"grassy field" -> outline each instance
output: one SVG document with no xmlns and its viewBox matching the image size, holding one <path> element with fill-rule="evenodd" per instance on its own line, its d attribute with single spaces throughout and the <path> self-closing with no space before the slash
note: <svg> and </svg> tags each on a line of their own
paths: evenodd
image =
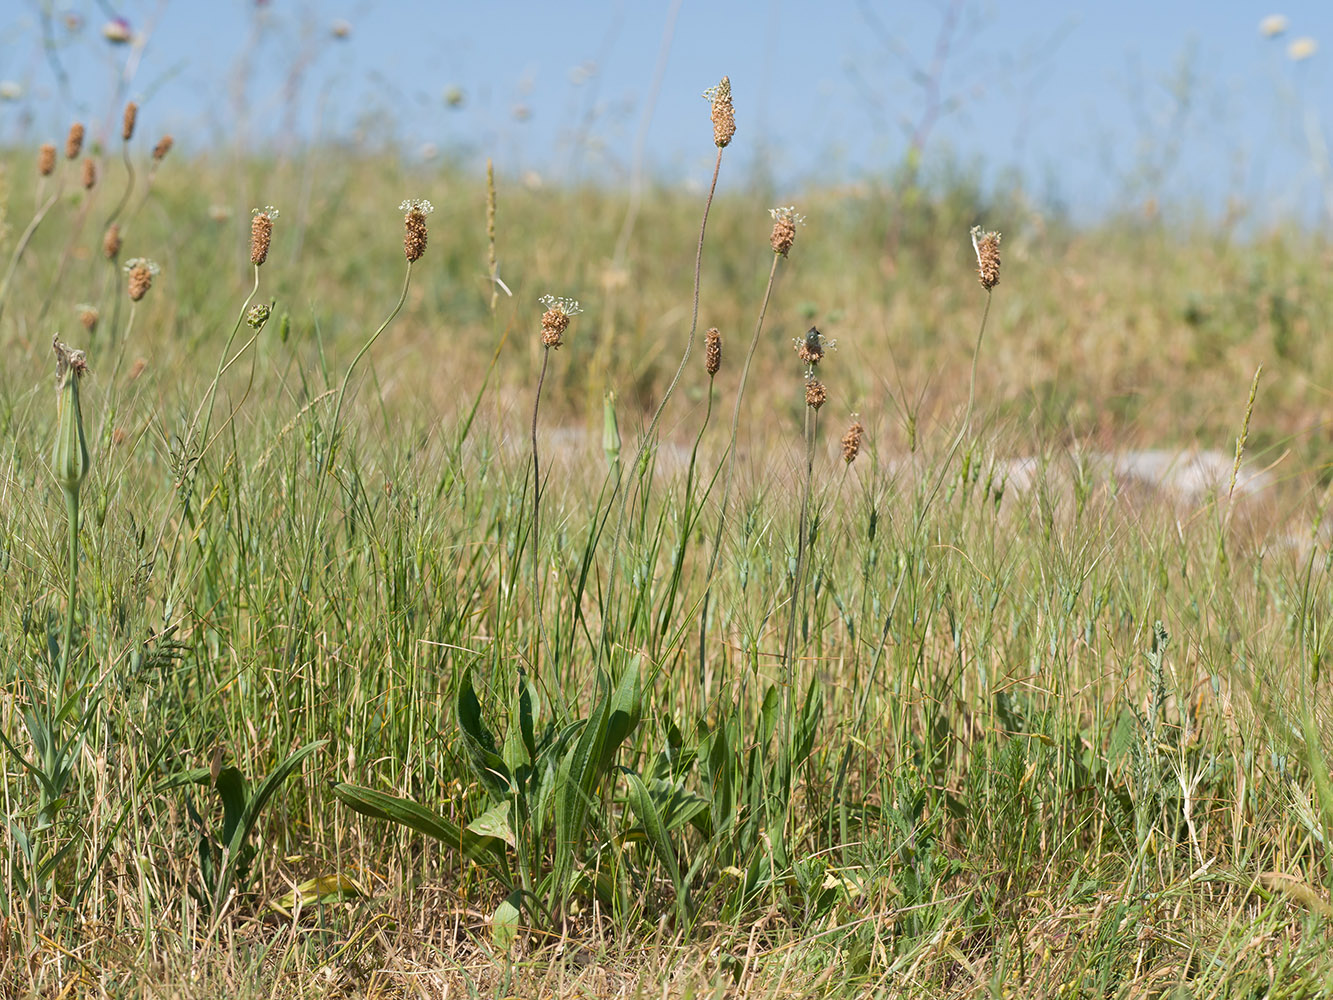
<svg viewBox="0 0 1333 1000">
<path fill-rule="evenodd" d="M 1138 211 L 1078 229 L 1016 192 L 986 192 L 964 175 L 890 177 L 850 189 L 771 193 L 727 174 L 705 218 L 704 191 L 651 190 L 633 215 L 623 191 L 532 187 L 512 178 L 321 148 L 286 160 L 149 154 L 156 135 L 141 133 L 39 171 L 35 150 L 6 152 L 0 336 L 0 732 L 4 735 L 0 996 L 1307 997 L 1332 990 L 1328 654 L 1330 622 L 1326 510 L 1333 351 L 1328 242 L 1290 225 L 1249 232 Z M 970 228 L 1002 230 L 1000 284 L 982 288 Z M 768 209 L 792 202 L 803 217 L 784 255 Z M 720 369 L 709 374 L 706 329 L 721 331 Z M 847 462 L 843 435 L 858 420 L 865 435 Z M 272 239 L 262 266 L 251 255 L 268 219 Z M 123 244 L 109 259 L 103 237 L 114 222 Z M 96 163 L 96 185 L 81 186 L 82 156 Z"/>
</svg>

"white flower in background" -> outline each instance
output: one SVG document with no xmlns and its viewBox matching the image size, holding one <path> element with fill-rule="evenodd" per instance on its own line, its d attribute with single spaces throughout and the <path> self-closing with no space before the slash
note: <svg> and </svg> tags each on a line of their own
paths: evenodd
<svg viewBox="0 0 1333 1000">
<path fill-rule="evenodd" d="M 1302 61 L 1308 59 L 1317 52 L 1318 44 L 1314 38 L 1307 36 L 1293 40 L 1289 45 L 1287 52 L 1289 58 L 1294 61 Z"/>
<path fill-rule="evenodd" d="M 0 82 L 0 100 L 7 101 L 15 101 L 22 97 L 23 91 L 22 87 L 18 82 L 11 80 L 4 80 Z"/>
<path fill-rule="evenodd" d="M 1284 33 L 1289 25 L 1289 20 L 1285 15 L 1273 14 L 1262 19 L 1259 26 L 1260 33 L 1267 38 L 1274 38 Z"/>
</svg>

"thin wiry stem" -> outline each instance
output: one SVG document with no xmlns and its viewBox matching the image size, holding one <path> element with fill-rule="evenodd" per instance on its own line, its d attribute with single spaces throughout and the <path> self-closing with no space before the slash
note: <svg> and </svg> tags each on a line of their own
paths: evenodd
<svg viewBox="0 0 1333 1000">
<path fill-rule="evenodd" d="M 52 195 L 36 212 L 21 236 L 12 255 L 2 283 L 0 283 L 0 316 L 2 316 L 14 274 L 21 259 L 39 226 L 61 195 L 61 188 L 59 184 Z"/>
<path fill-rule="evenodd" d="M 661 417 L 682 376 L 691 355 L 697 332 L 700 296 L 701 266 L 707 223 L 719 176 L 723 147 L 718 147 L 711 181 L 706 199 L 697 242 L 693 284 L 691 324 L 685 349 L 678 367 L 641 440 L 634 462 L 629 468 L 637 471 L 648 448 L 652 446 Z M 620 499 L 616 529 L 613 539 L 606 594 L 603 633 L 597 649 L 596 659 L 599 665 L 609 642 L 614 618 L 612 603 L 618 570 L 618 551 L 623 532 L 629 489 L 628 483 Z"/>
<path fill-rule="evenodd" d="M 543 348 L 543 362 L 537 385 L 531 425 L 531 435 L 533 470 L 532 552 L 533 596 L 534 617 L 538 626 L 540 642 L 545 647 L 548 660 L 551 656 L 542 614 L 539 539 L 539 514 L 541 487 L 537 433 L 539 405 L 550 356 L 550 346 Z"/>
<path fill-rule="evenodd" d="M 75 624 L 75 609 L 77 589 L 78 561 L 79 493 L 77 489 L 64 489 L 68 527 L 67 571 L 68 575 L 68 595 L 59 673 L 56 686 L 56 700 L 58 704 L 64 698 L 63 691 L 72 658 Z"/>
<path fill-rule="evenodd" d="M 783 255 L 775 253 L 755 327 L 742 370 L 734 405 L 726 462 L 727 466 L 710 560 L 705 578 L 700 619 L 700 638 L 701 660 L 699 667 L 701 677 L 704 672 L 702 657 L 712 583 L 718 562 L 734 472 L 736 445 L 741 407 L 750 368 L 762 330 L 775 281 L 778 265 Z"/>
</svg>

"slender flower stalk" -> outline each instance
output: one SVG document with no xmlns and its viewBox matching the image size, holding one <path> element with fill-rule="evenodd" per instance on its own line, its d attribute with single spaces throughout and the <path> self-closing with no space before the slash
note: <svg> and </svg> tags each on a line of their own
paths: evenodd
<svg viewBox="0 0 1333 1000">
<path fill-rule="evenodd" d="M 547 307 L 541 318 L 541 339 L 543 346 L 543 360 L 536 389 L 531 426 L 531 439 L 533 472 L 532 559 L 534 616 L 537 622 L 540 639 L 547 648 L 547 658 L 551 655 L 545 631 L 542 609 L 539 539 L 539 519 L 541 487 L 537 430 L 541 394 L 552 350 L 558 350 L 563 344 L 563 337 L 573 317 L 583 311 L 577 300 L 547 294 L 539 300 Z"/>
<path fill-rule="evenodd" d="M 699 309 L 702 256 L 708 219 L 717 185 L 724 148 L 730 141 L 735 129 L 729 78 L 724 77 L 718 86 L 704 93 L 704 97 L 710 101 L 714 126 L 714 139 L 717 150 L 713 172 L 702 216 L 697 243 L 693 282 L 691 323 L 681 361 L 642 437 L 631 469 L 638 471 L 648 449 L 653 445 L 661 418 L 687 366 L 697 334 Z M 612 602 L 619 568 L 618 552 L 623 533 L 629 490 L 627 486 L 621 494 L 611 552 L 605 606 L 608 610 L 603 619 L 602 641 L 598 644 L 597 660 L 599 667 L 609 648 L 614 625 L 614 606 Z M 728 116 L 731 120 L 730 130 L 717 124 Z"/>
</svg>

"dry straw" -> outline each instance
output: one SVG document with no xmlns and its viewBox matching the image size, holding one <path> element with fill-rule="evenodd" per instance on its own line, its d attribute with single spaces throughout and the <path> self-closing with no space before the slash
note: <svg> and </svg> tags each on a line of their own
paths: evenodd
<svg viewBox="0 0 1333 1000">
<path fill-rule="evenodd" d="M 152 154 L 153 160 L 160 163 L 164 159 L 171 149 L 174 143 L 173 137 L 169 134 L 163 136 L 155 146 Z"/>
<path fill-rule="evenodd" d="M 41 176 L 49 176 L 54 172 L 56 161 L 56 148 L 54 144 L 50 143 L 46 143 L 40 147 L 38 159 L 38 171 Z"/>
<path fill-rule="evenodd" d="M 775 253 L 786 258 L 794 243 L 798 227 L 805 222 L 804 217 L 796 212 L 794 206 L 787 206 L 770 209 L 770 214 L 774 221 L 770 242 Z"/>
<path fill-rule="evenodd" d="M 580 313 L 582 309 L 578 301 L 571 298 L 553 296 L 548 294 L 538 300 L 547 307 L 541 319 L 541 338 L 543 345 L 547 348 L 559 349 L 563 344 L 563 336 L 568 327 L 572 317 Z"/>
<path fill-rule="evenodd" d="M 999 283 L 1001 261 L 999 248 L 1001 237 L 999 232 L 985 231 L 979 226 L 974 226 L 970 232 L 977 260 L 979 281 L 988 292 Z"/>
<path fill-rule="evenodd" d="M 711 102 L 711 119 L 713 124 L 715 145 L 721 148 L 727 147 L 734 136 L 736 128 L 729 76 L 724 76 L 717 85 L 706 90 L 703 96 Z"/>
<path fill-rule="evenodd" d="M 65 150 L 66 160 L 76 160 L 81 154 L 85 131 L 83 124 L 75 121 L 71 126 L 68 133 Z"/>
<path fill-rule="evenodd" d="M 433 205 L 426 199 L 406 199 L 398 206 L 405 214 L 404 248 L 406 259 L 409 263 L 414 263 L 423 256 L 427 248 L 428 236 L 426 217 L 434 211 Z"/>
<path fill-rule="evenodd" d="M 251 263 L 257 267 L 262 265 L 266 260 L 270 247 L 273 222 L 279 215 L 279 211 L 271 205 L 262 210 L 256 209 L 252 210 L 253 214 L 251 238 Z"/>
<path fill-rule="evenodd" d="M 720 369 L 722 357 L 722 340 L 718 328 L 710 328 L 705 334 L 705 369 L 710 378 L 714 377 Z"/>
<path fill-rule="evenodd" d="M 136 302 L 142 299 L 151 287 L 154 276 L 158 274 L 160 270 L 159 266 L 151 260 L 143 258 L 132 258 L 123 266 L 128 277 L 128 293 L 131 300 Z"/>
<path fill-rule="evenodd" d="M 112 223 L 105 231 L 102 249 L 105 257 L 109 260 L 117 259 L 122 243 L 118 223 Z"/>
<path fill-rule="evenodd" d="M 848 465 L 856 459 L 862 446 L 865 428 L 853 414 L 853 420 L 841 440 L 843 459 Z"/>
<path fill-rule="evenodd" d="M 122 126 L 122 137 L 124 141 L 128 141 L 132 139 L 137 119 L 138 105 L 134 102 L 129 102 L 125 107 Z"/>
</svg>

